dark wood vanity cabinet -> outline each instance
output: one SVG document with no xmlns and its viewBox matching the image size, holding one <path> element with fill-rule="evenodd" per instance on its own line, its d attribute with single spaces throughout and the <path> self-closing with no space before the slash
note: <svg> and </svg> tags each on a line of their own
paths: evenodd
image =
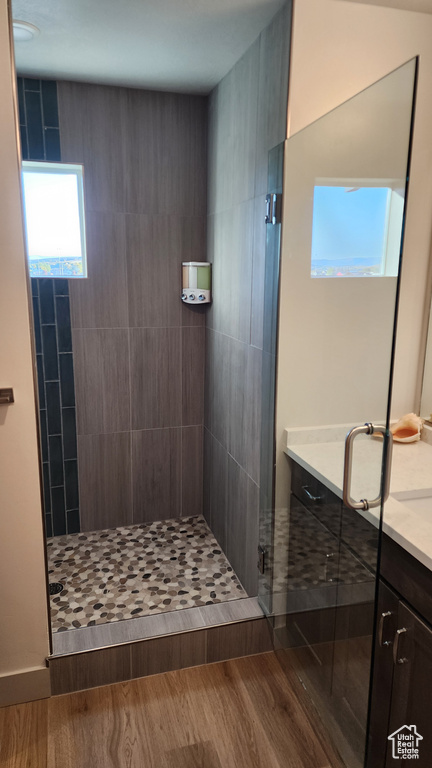
<svg viewBox="0 0 432 768">
<path fill-rule="evenodd" d="M 387 737 L 405 726 L 413 726 L 423 739 L 418 741 L 419 757 L 412 760 L 421 768 L 431 768 L 432 762 L 432 573 L 385 535 L 382 546 L 382 561 L 378 595 L 377 627 L 372 687 L 367 768 L 388 768 L 397 764 L 392 751 L 392 742 Z M 395 586 L 401 590 L 396 593 Z"/>
<path fill-rule="evenodd" d="M 336 735 L 335 743 L 350 768 L 362 767 L 366 735 L 378 545 L 378 529 L 354 511 L 346 508 L 340 499 L 322 483 L 295 462 L 291 462 L 291 485 L 287 569 L 287 619 L 288 643 L 302 680 L 332 733 Z"/>
<path fill-rule="evenodd" d="M 348 768 L 362 767 L 367 737 L 366 768 L 389 768 L 399 764 L 393 757 L 389 736 L 403 726 L 414 726 L 423 739 L 418 742 L 420 757 L 413 762 L 421 768 L 432 768 L 432 573 L 388 536 L 382 535 L 380 558 L 377 610 L 377 630 L 373 641 L 375 595 L 377 580 L 379 530 L 356 511 L 346 508 L 338 497 L 294 461 L 290 463 L 292 475 L 289 520 L 287 579 L 287 619 L 288 643 L 303 681 L 332 733 Z M 371 679 L 372 655 L 374 659 Z"/>
</svg>

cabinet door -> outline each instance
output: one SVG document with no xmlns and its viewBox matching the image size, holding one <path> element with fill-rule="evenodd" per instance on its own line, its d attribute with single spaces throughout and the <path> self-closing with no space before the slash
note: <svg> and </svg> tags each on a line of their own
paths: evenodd
<svg viewBox="0 0 432 768">
<path fill-rule="evenodd" d="M 381 579 L 379 585 L 377 609 L 377 630 L 375 634 L 370 713 L 366 764 L 367 768 L 384 768 L 388 743 L 389 725 L 394 668 L 393 659 L 393 642 L 398 623 L 399 598 Z"/>
<path fill-rule="evenodd" d="M 415 726 L 416 732 L 423 738 L 418 741 L 419 759 L 412 760 L 418 768 L 430 768 L 432 761 L 432 631 L 426 623 L 421 620 L 401 601 L 398 612 L 398 629 L 406 631 L 400 632 L 397 647 L 392 646 L 395 658 L 389 727 L 389 735 L 406 726 Z M 386 768 L 393 768 L 397 764 L 392 753 L 392 742 L 388 741 Z"/>
<path fill-rule="evenodd" d="M 355 512 L 343 508 L 337 585 L 336 626 L 333 659 L 332 705 L 335 716 L 347 737 L 359 765 L 363 765 L 367 728 L 369 692 L 373 635 L 376 562 L 376 550 L 369 551 L 369 542 L 374 532 L 369 530 L 372 526 Z"/>
<path fill-rule="evenodd" d="M 290 513 L 290 533 L 288 549 L 286 580 L 286 595 L 287 615 L 286 624 L 289 636 L 289 645 L 295 648 L 305 670 L 305 676 L 320 695 L 330 696 L 332 682 L 333 648 L 335 629 L 335 608 L 336 604 L 339 551 L 339 541 L 295 496 L 291 494 Z"/>
</svg>

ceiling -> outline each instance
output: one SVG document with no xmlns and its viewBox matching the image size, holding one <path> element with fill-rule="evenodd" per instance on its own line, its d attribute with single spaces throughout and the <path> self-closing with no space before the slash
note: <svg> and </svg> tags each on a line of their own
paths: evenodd
<svg viewBox="0 0 432 768">
<path fill-rule="evenodd" d="M 283 4 L 283 0 L 12 0 L 13 19 L 29 22 L 39 28 L 40 34 L 31 41 L 14 44 L 18 74 L 192 93 L 207 93 L 218 83 L 256 38 Z"/>
<path fill-rule="evenodd" d="M 432 14 L 432 0 L 347 0 L 350 2 L 355 2 L 368 5 L 372 5 L 411 11 L 416 12 L 420 12 Z"/>
</svg>

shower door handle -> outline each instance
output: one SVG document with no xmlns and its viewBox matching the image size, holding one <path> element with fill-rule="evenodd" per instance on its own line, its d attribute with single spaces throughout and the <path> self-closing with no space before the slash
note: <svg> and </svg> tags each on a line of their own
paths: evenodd
<svg viewBox="0 0 432 768">
<path fill-rule="evenodd" d="M 391 464 L 393 440 L 391 432 L 381 425 L 376 426 L 371 423 L 367 423 L 363 426 L 359 426 L 354 428 L 347 434 L 345 442 L 344 468 L 343 481 L 343 501 L 346 506 L 352 509 L 359 510 L 367 510 L 375 507 L 379 507 L 381 503 L 387 500 L 389 493 L 391 470 Z M 352 463 L 353 457 L 353 444 L 356 437 L 360 434 L 372 435 L 377 433 L 382 435 L 384 440 L 387 440 L 387 453 L 385 457 L 386 464 L 385 468 L 383 488 L 383 499 L 380 494 L 373 500 L 362 499 L 358 502 L 351 498 Z"/>
</svg>

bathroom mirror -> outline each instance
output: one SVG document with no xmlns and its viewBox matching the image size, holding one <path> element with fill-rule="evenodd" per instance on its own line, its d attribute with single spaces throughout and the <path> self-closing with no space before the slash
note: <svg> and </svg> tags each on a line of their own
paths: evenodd
<svg viewBox="0 0 432 768">
<path fill-rule="evenodd" d="M 389 406 L 394 331 L 405 198 L 409 167 L 411 124 L 417 62 L 413 59 L 287 140 L 285 144 L 283 231 L 281 253 L 276 412 L 276 442 L 274 503 L 273 610 L 276 633 L 288 659 L 293 660 L 324 721 L 333 732 L 344 731 L 337 745 L 349 766 L 363 766 L 367 727 L 369 685 L 381 514 L 380 490 L 383 476 L 383 439 Z M 353 464 L 344 459 L 347 432 L 359 426 L 353 445 Z M 381 426 L 381 435 L 361 434 L 366 422 Z M 355 663 L 355 686 L 350 678 Z M 347 465 L 352 470 L 344 480 Z M 352 495 L 345 495 L 347 483 Z"/>
<path fill-rule="evenodd" d="M 420 416 L 431 424 L 432 422 L 432 311 L 429 311 L 429 319 L 427 333 L 422 384 L 420 407 Z"/>
</svg>

